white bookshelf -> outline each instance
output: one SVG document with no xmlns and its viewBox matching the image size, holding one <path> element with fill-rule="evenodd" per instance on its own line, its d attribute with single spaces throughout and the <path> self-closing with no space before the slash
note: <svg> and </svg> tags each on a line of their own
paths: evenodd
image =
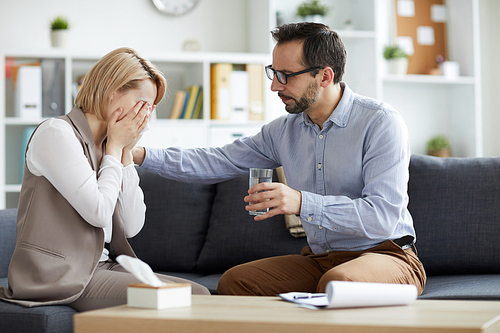
<svg viewBox="0 0 500 333">
<path fill-rule="evenodd" d="M 344 81 L 357 93 L 379 99 L 392 105 L 403 115 L 409 131 L 412 153 L 425 154 L 427 140 L 434 136 L 442 134 L 448 136 L 451 142 L 453 155 L 458 157 L 483 156 L 483 146 L 480 63 L 479 7 L 478 0 L 446 0 L 447 10 L 448 51 L 450 60 L 460 62 L 460 77 L 451 79 L 441 76 L 419 75 L 410 75 L 396 76 L 387 74 L 386 63 L 382 56 L 384 46 L 392 43 L 393 38 L 394 0 L 320 0 L 331 8 L 330 13 L 324 18 L 324 22 L 337 32 L 344 42 L 348 55 Z M 296 9 L 302 1 L 298 0 L 267 0 L 270 24 L 268 31 L 276 25 L 276 13 L 280 13 L 283 23 L 299 22 L 300 18 L 295 16 Z M 352 21 L 353 27 L 347 31 L 343 23 L 348 19 Z M 273 45 L 269 41 L 270 51 Z"/>
<path fill-rule="evenodd" d="M 168 89 L 166 98 L 158 106 L 155 113 L 156 118 L 152 120 L 151 129 L 141 140 L 139 144 L 159 148 L 171 146 L 192 147 L 206 147 L 216 144 L 229 143 L 233 138 L 257 133 L 262 124 L 278 116 L 275 109 L 266 106 L 274 98 L 270 91 L 270 81 L 263 77 L 264 93 L 264 121 L 233 122 L 210 119 L 210 66 L 215 63 L 230 63 L 238 65 L 251 64 L 267 65 L 271 62 L 269 54 L 246 53 L 180 53 L 162 54 L 140 54 L 152 62 L 167 78 Z M 73 106 L 74 97 L 72 93 L 72 86 L 79 76 L 83 75 L 105 54 L 89 54 L 65 52 L 58 50 L 51 50 L 32 52 L 24 50 L 11 50 L 0 54 L 0 74 L 2 78 L 0 85 L 0 151 L 3 165 L 0 169 L 0 208 L 17 207 L 21 178 L 21 166 L 22 138 L 25 129 L 39 124 L 44 119 L 22 119 L 14 116 L 14 95 L 11 80 L 6 80 L 5 69 L 5 60 L 13 58 L 18 63 L 37 61 L 46 58 L 62 59 L 64 63 L 64 81 L 65 113 L 69 112 Z M 203 119 L 170 119 L 171 112 L 176 91 L 194 84 L 203 86 Z"/>
<path fill-rule="evenodd" d="M 383 100 L 396 108 L 403 115 L 409 130 L 412 153 L 425 153 L 426 141 L 434 135 L 445 134 L 451 139 L 453 156 L 482 156 L 483 150 L 480 62 L 479 17 L 478 0 L 447 0 L 449 59 L 460 63 L 461 76 L 452 80 L 439 76 L 413 75 L 396 76 L 387 74 L 385 61 L 382 56 L 383 47 L 392 41 L 393 0 L 321 0 L 333 9 L 324 22 L 338 32 L 346 46 L 348 57 L 344 80 L 357 93 Z M 285 113 L 283 106 L 275 94 L 270 91 L 270 81 L 264 76 L 264 93 L 265 115 L 263 122 L 233 122 L 210 120 L 210 64 L 226 62 L 236 64 L 258 63 L 264 65 L 270 64 L 273 44 L 269 31 L 276 26 L 278 11 L 284 23 L 296 22 L 300 19 L 293 15 L 301 0 L 246 0 L 246 13 L 230 13 L 239 16 L 247 22 L 246 37 L 248 53 L 189 53 L 179 52 L 140 54 L 153 62 L 166 75 L 168 82 L 168 96 L 157 108 L 157 119 L 153 121 L 151 131 L 142 139 L 141 144 L 156 147 L 178 146 L 189 147 L 203 147 L 222 144 L 240 136 L 256 133 L 263 124 Z M 25 61 L 47 58 L 55 58 L 64 60 L 65 102 L 66 113 L 72 108 L 73 100 L 71 85 L 79 75 L 85 74 L 103 54 L 52 49 L 38 50 L 4 50 L 0 51 L 0 153 L 3 162 L 0 171 L 0 208 L 16 206 L 20 189 L 19 160 L 22 133 L 26 127 L 37 125 L 40 120 L 28 121 L 13 117 L 12 90 L 5 78 L 5 59 L 11 57 Z M 204 89 L 203 120 L 173 120 L 169 118 L 176 91 L 192 84 L 201 84 Z M 353 28 L 347 30 L 343 23 L 348 19 L 352 20 Z"/>
</svg>

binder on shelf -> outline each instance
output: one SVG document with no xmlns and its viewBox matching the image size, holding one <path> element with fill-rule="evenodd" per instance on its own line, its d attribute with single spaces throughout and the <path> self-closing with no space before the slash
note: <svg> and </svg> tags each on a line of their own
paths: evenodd
<svg viewBox="0 0 500 333">
<path fill-rule="evenodd" d="M 173 106 L 171 115 L 170 119 L 179 119 L 182 112 L 182 107 L 183 109 L 186 93 L 184 90 L 180 90 L 178 91 L 177 91 Z"/>
<path fill-rule="evenodd" d="M 17 72 L 15 91 L 15 116 L 24 119 L 40 119 L 42 116 L 42 73 L 41 66 L 20 66 Z"/>
<path fill-rule="evenodd" d="M 231 99 L 230 90 L 231 88 L 230 83 L 231 73 L 233 68 L 233 64 L 223 63 L 219 63 L 211 65 L 211 119 L 230 120 L 231 116 Z"/>
<path fill-rule="evenodd" d="M 230 80 L 230 84 L 231 90 L 230 89 L 231 99 L 231 120 L 235 122 L 247 122 L 249 119 L 249 111 L 248 107 L 249 103 L 249 77 L 247 71 L 235 70 L 231 72 Z"/>
<path fill-rule="evenodd" d="M 63 59 L 41 59 L 42 77 L 42 117 L 56 117 L 64 114 L 64 74 Z"/>
<path fill-rule="evenodd" d="M 249 64 L 245 66 L 248 73 L 248 79 L 249 93 L 248 97 L 249 119 L 251 121 L 264 121 L 264 105 L 263 96 L 264 92 L 263 81 L 264 69 L 262 65 L 256 64 Z"/>
</svg>

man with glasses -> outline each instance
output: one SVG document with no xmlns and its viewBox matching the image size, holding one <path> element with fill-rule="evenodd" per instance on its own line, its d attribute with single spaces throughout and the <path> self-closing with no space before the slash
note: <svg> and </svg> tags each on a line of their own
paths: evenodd
<svg viewBox="0 0 500 333">
<path fill-rule="evenodd" d="M 299 23 L 280 26 L 271 32 L 277 43 L 273 51 L 273 63 L 265 68 L 266 74 L 272 81 L 271 90 L 277 92 L 289 114 L 266 124 L 256 136 L 239 139 L 223 148 L 205 149 L 136 149 L 133 161 L 168 178 L 184 181 L 217 182 L 247 173 L 249 167 L 272 168 L 283 166 L 288 184 L 264 183 L 254 186 L 244 200 L 252 203 L 246 210 L 257 210 L 273 207 L 267 213 L 254 217 L 258 222 L 278 214 L 294 214 L 299 216 L 307 236 L 309 246 L 305 247 L 300 254 L 267 258 L 233 267 L 221 277 L 218 288 L 219 294 L 256 295 L 273 295 L 286 292 L 324 292 L 329 281 L 336 280 L 414 284 L 420 294 L 424 289 L 426 277 L 423 267 L 416 254 L 413 221 L 407 208 L 408 200 L 407 187 L 410 154 L 407 129 L 399 113 L 384 103 L 356 94 L 342 81 L 347 55 L 339 36 L 322 23 Z"/>
</svg>

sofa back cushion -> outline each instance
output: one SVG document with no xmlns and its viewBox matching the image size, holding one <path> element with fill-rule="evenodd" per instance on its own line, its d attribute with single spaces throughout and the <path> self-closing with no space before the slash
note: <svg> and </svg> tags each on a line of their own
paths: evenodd
<svg viewBox="0 0 500 333">
<path fill-rule="evenodd" d="M 242 176 L 217 184 L 217 188 L 211 215 L 206 241 L 202 249 L 198 263 L 198 269 L 204 273 L 222 272 L 236 265 L 247 262 L 267 257 L 289 254 L 299 254 L 302 248 L 307 245 L 306 237 L 296 238 L 290 235 L 286 227 L 283 215 L 279 215 L 256 223 L 245 209 L 246 203 L 242 200 L 248 192 L 248 176 Z M 277 181 L 276 175 L 272 181 Z"/>
<path fill-rule="evenodd" d="M 7 277 L 8 273 L 8 267 L 15 247 L 16 235 L 17 209 L 8 209 L 0 211 L 0 277 Z"/>
<path fill-rule="evenodd" d="M 197 260 L 205 240 L 212 205 L 215 192 L 215 185 L 189 184 L 167 179 L 139 167 L 140 185 L 143 190 L 146 207 L 146 222 L 141 232 L 129 241 L 138 257 L 147 263 L 156 271 L 195 272 Z"/>
<path fill-rule="evenodd" d="M 413 217 L 417 238 L 416 244 L 419 256 L 426 270 L 428 275 L 465 274 L 500 273 L 500 248 L 497 243 L 500 236 L 500 158 L 442 158 L 420 155 L 412 155 L 410 166 L 409 197 L 409 209 Z"/>
</svg>

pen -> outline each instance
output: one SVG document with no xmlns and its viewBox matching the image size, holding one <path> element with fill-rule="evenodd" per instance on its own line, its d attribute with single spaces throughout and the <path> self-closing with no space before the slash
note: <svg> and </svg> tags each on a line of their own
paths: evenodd
<svg viewBox="0 0 500 333">
<path fill-rule="evenodd" d="M 297 299 L 305 299 L 316 298 L 323 297 L 326 295 L 324 294 L 314 294 L 308 293 L 306 294 L 300 295 L 296 295 L 292 298 Z"/>
</svg>

